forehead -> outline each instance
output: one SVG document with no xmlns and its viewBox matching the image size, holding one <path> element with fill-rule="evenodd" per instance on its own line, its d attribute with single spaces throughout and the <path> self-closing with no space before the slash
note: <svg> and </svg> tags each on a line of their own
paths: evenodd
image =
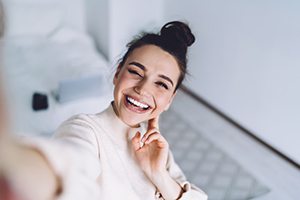
<svg viewBox="0 0 300 200">
<path fill-rule="evenodd" d="M 126 65 L 133 61 L 138 62 L 145 66 L 146 69 L 153 72 L 162 73 L 171 77 L 175 80 L 179 77 L 180 71 L 179 66 L 175 58 L 170 54 L 159 47 L 158 47 L 154 45 L 146 45 L 135 49 L 129 56 L 126 61 Z"/>
</svg>

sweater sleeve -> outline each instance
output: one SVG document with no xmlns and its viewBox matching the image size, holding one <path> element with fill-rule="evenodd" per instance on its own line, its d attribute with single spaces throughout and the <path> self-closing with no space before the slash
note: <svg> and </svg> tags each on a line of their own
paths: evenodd
<svg viewBox="0 0 300 200">
<path fill-rule="evenodd" d="M 169 153 L 167 164 L 167 170 L 168 170 L 170 175 L 182 188 L 184 192 L 183 193 L 180 199 L 181 200 L 207 200 L 208 198 L 208 196 L 200 189 L 187 181 L 185 176 L 180 168 L 175 161 L 171 151 Z"/>
<path fill-rule="evenodd" d="M 62 191 L 56 199 L 61 200 L 70 200 L 89 199 L 94 200 L 101 198 L 96 180 L 101 172 L 101 168 L 98 156 L 99 155 L 96 137 L 91 126 L 89 125 L 87 120 L 88 116 L 84 115 L 79 115 L 74 117 L 73 117 L 62 124 L 55 133 L 53 140 L 48 140 L 38 139 L 27 141 L 30 146 L 38 150 L 46 159 L 57 176 L 61 183 Z"/>
</svg>

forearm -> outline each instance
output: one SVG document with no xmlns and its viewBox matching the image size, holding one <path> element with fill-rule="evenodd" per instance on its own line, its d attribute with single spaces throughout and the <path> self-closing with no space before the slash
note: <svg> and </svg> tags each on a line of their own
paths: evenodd
<svg viewBox="0 0 300 200">
<path fill-rule="evenodd" d="M 56 192 L 59 187 L 58 181 L 54 173 L 44 157 L 37 151 L 28 147 L 19 145 L 14 142 L 7 143 L 2 146 L 0 158 L 1 158 L 1 172 L 2 172 L 14 191 L 26 199 L 36 200 L 53 199 Z"/>
<path fill-rule="evenodd" d="M 167 171 L 162 172 L 158 173 L 152 178 L 152 181 L 162 195 L 164 199 L 169 200 L 175 200 L 179 198 L 181 196 L 182 190 L 181 186 L 171 177 Z"/>
</svg>

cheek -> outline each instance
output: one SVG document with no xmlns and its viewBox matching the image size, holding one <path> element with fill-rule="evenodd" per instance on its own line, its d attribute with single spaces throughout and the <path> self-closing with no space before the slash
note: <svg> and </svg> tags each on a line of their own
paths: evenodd
<svg viewBox="0 0 300 200">
<path fill-rule="evenodd" d="M 165 109 L 169 104 L 171 100 L 172 96 L 171 94 L 157 94 L 156 97 L 156 101 L 157 109 L 162 112 L 162 111 L 166 110 Z"/>
<path fill-rule="evenodd" d="M 130 87 L 131 83 L 130 79 L 125 75 L 123 75 L 119 77 L 117 81 L 115 81 L 115 90 L 117 90 L 117 92 L 123 92 L 121 91 L 127 88 Z"/>
<path fill-rule="evenodd" d="M 124 88 L 129 87 L 135 84 L 136 80 L 133 79 L 128 73 L 124 72 L 123 72 L 119 78 L 118 81 L 117 85 L 118 83 L 119 87 Z"/>
<path fill-rule="evenodd" d="M 131 88 L 137 83 L 129 77 L 125 75 L 120 77 L 119 78 L 116 82 L 114 89 L 114 97 L 116 101 L 121 102 L 124 93 L 125 93 L 131 90 Z"/>
</svg>

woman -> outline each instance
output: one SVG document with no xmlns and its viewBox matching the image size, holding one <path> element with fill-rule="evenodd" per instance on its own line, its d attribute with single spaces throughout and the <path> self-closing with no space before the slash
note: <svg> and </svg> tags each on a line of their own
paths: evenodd
<svg viewBox="0 0 300 200">
<path fill-rule="evenodd" d="M 114 77 L 114 99 L 107 109 L 97 115 L 89 115 L 83 114 L 75 116 L 65 122 L 59 127 L 54 136 L 54 141 L 27 141 L 25 146 L 36 150 L 48 165 L 43 167 L 49 176 L 44 177 L 43 182 L 50 182 L 49 190 L 59 199 L 128 199 L 132 200 L 139 199 L 179 199 L 198 200 L 207 199 L 206 194 L 186 181 L 185 177 L 170 153 L 168 143 L 159 131 L 158 120 L 161 113 L 168 109 L 186 73 L 186 55 L 188 46 L 192 45 L 195 39 L 188 26 L 181 22 L 176 21 L 165 24 L 159 34 L 146 33 L 139 37 L 128 44 L 128 50 L 121 60 Z M 41 159 L 36 163 L 42 163 Z"/>
</svg>

